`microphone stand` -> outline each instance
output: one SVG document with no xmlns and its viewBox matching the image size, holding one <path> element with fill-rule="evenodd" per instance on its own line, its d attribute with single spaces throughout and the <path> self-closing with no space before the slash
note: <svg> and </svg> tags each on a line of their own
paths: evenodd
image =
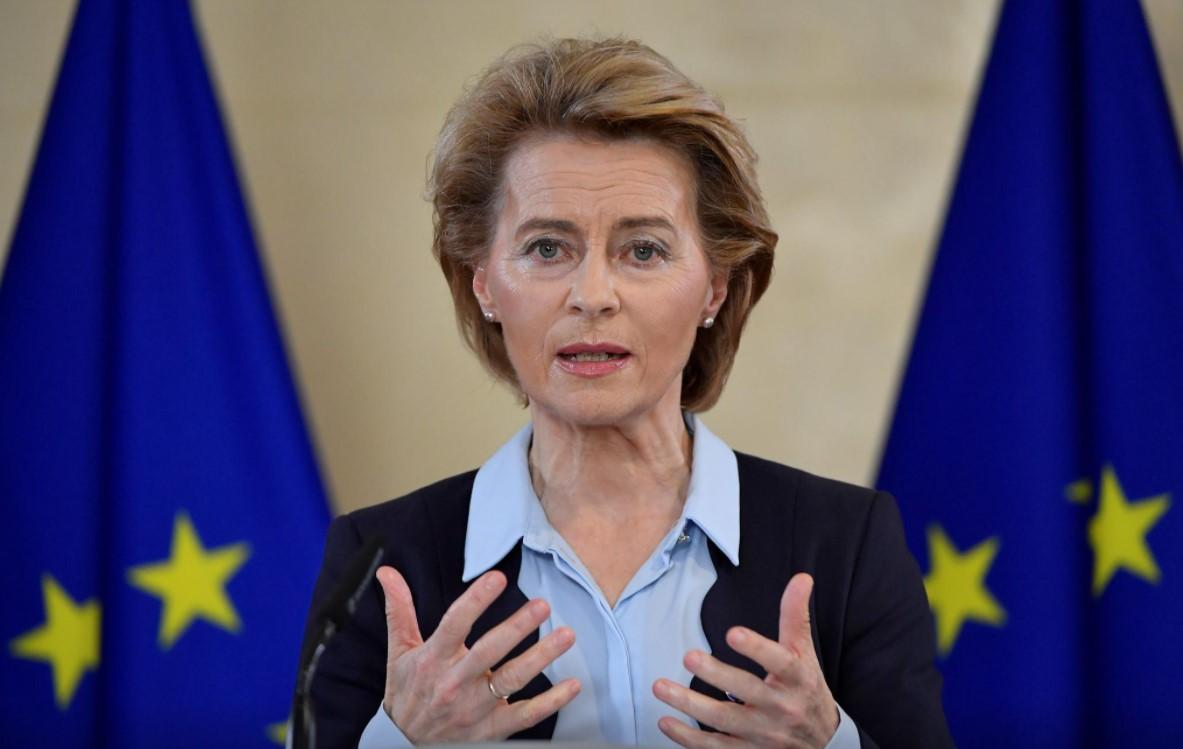
<svg viewBox="0 0 1183 749">
<path fill-rule="evenodd" d="M 353 557 L 332 594 L 316 615 L 313 633 L 319 629 L 319 635 L 306 644 L 301 659 L 292 713 L 292 749 L 316 749 L 316 731 L 315 712 L 311 697 L 311 690 L 319 661 L 331 639 L 350 621 L 362 594 L 384 555 L 381 537 L 371 537 Z"/>
</svg>

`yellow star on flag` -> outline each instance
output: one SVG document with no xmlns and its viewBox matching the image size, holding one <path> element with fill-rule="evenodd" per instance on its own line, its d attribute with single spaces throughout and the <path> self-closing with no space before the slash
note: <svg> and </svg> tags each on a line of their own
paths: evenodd
<svg viewBox="0 0 1183 749">
<path fill-rule="evenodd" d="M 1118 570 L 1123 569 L 1152 583 L 1158 583 L 1160 571 L 1146 541 L 1146 535 L 1169 508 L 1169 495 L 1165 494 L 1133 502 L 1128 500 L 1112 467 L 1107 465 L 1102 472 L 1098 511 L 1089 522 L 1088 535 L 1095 557 L 1092 592 L 1096 596 L 1100 596 Z"/>
<path fill-rule="evenodd" d="M 284 746 L 286 742 L 288 726 L 288 720 L 268 725 L 267 730 L 267 734 L 270 740 L 277 745 Z"/>
<path fill-rule="evenodd" d="M 64 710 L 68 708 L 84 674 L 97 668 L 100 658 L 100 604 L 95 598 L 78 605 L 50 574 L 42 574 L 42 588 L 46 617 L 44 625 L 11 640 L 10 649 L 16 657 L 47 662 L 52 670 L 55 698 L 58 708 Z"/>
<path fill-rule="evenodd" d="M 136 566 L 129 570 L 128 579 L 132 585 L 161 598 L 163 607 L 158 640 L 163 649 L 168 650 L 198 617 L 233 633 L 238 631 L 241 625 L 237 612 L 225 591 L 226 584 L 245 562 L 250 553 L 248 543 L 237 543 L 206 550 L 187 514 L 182 511 L 176 515 L 169 559 L 163 561 Z"/>
<path fill-rule="evenodd" d="M 928 529 L 930 571 L 924 582 L 930 605 L 936 619 L 939 652 L 946 656 L 952 649 L 965 621 L 969 620 L 1000 627 L 1005 619 L 1005 611 L 985 586 L 985 578 L 998 550 L 998 537 L 991 537 L 963 553 L 959 552 L 939 525 L 933 524 Z"/>
</svg>

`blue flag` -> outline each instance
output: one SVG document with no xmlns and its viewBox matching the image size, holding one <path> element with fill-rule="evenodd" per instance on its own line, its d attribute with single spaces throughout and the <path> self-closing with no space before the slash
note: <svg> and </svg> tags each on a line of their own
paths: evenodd
<svg viewBox="0 0 1183 749">
<path fill-rule="evenodd" d="M 83 0 L 77 11 L 0 287 L 0 542 L 3 552 L 0 689 L 5 746 L 265 747 L 282 740 L 305 616 L 328 518 L 327 507 L 190 12 L 186 2 Z"/>
<path fill-rule="evenodd" d="M 946 677 L 945 704 L 954 736 L 962 747 L 1173 746 L 1183 737 L 1183 383 L 1183 167 L 1145 19 L 1135 0 L 1009 1 L 1002 10 L 884 453 L 878 485 L 899 497 L 913 551 L 921 562 L 938 637 L 939 662 Z"/>
</svg>

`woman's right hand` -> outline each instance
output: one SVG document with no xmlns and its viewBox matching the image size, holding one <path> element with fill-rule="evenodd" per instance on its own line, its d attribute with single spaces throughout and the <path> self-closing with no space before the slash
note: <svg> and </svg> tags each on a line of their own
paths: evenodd
<svg viewBox="0 0 1183 749">
<path fill-rule="evenodd" d="M 412 743 L 463 742 L 504 739 L 541 721 L 570 702 L 581 691 L 577 679 L 567 679 L 533 698 L 512 703 L 494 696 L 490 683 L 499 695 L 510 695 L 521 689 L 574 643 L 574 632 L 567 626 L 556 630 L 494 672 L 492 668 L 550 615 L 549 605 L 542 598 L 530 601 L 468 648 L 464 644 L 476 620 L 503 591 L 508 583 L 502 572 L 490 571 L 478 578 L 446 611 L 434 633 L 425 642 L 421 637 L 410 591 L 403 577 L 393 567 L 383 566 L 375 574 L 384 592 L 388 640 L 387 674 L 383 710 Z"/>
</svg>

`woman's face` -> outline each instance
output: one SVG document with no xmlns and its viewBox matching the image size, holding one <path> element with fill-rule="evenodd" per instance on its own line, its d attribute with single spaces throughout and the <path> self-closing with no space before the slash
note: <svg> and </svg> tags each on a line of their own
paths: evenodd
<svg viewBox="0 0 1183 749">
<path fill-rule="evenodd" d="M 681 375 L 703 319 L 715 316 L 726 295 L 726 274 L 713 272 L 702 248 L 695 212 L 695 181 L 690 167 L 677 152 L 648 140 L 599 141 L 558 135 L 530 139 L 516 150 L 506 164 L 501 207 L 488 257 L 474 272 L 473 290 L 485 311 L 492 312 L 501 325 L 509 357 L 531 405 L 567 422 L 583 425 L 621 424 L 650 412 L 660 404 L 677 412 L 681 394 Z"/>
</svg>

